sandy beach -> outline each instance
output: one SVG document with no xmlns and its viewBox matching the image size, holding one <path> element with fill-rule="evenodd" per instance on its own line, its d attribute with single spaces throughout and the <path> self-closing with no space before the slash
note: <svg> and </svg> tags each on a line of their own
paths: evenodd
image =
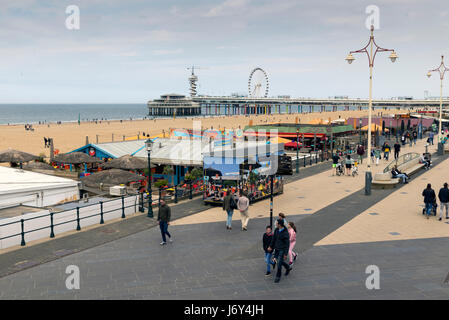
<svg viewBox="0 0 449 320">
<path fill-rule="evenodd" d="M 172 128 L 192 128 L 194 121 L 201 121 L 202 128 L 238 128 L 242 128 L 252 120 L 254 124 L 277 122 L 295 123 L 296 116 L 300 118 L 300 123 L 305 123 L 314 119 L 333 119 L 363 116 L 367 116 L 368 111 L 345 111 L 299 114 L 236 116 L 222 116 L 202 118 L 187 118 L 143 120 L 104 121 L 96 123 L 89 122 L 53 124 L 33 125 L 34 131 L 26 131 L 23 125 L 0 125 L 0 150 L 11 148 L 38 155 L 42 153 L 49 158 L 49 149 L 44 147 L 44 136 L 53 138 L 55 148 L 63 153 L 68 152 L 85 145 L 87 136 L 90 143 L 96 143 L 98 134 L 98 142 L 102 143 L 114 141 L 123 141 L 123 136 L 130 137 L 145 133 L 151 135 L 160 134 L 164 129 L 166 133 Z M 404 112 L 404 110 L 384 110 L 384 115 Z M 375 110 L 373 116 L 381 111 Z"/>
</svg>

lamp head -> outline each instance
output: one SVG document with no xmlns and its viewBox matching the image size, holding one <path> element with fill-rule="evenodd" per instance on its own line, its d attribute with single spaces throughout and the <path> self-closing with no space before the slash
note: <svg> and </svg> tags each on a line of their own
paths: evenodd
<svg viewBox="0 0 449 320">
<path fill-rule="evenodd" d="M 428 78 L 432 77 L 431 76 L 431 72 L 428 72 L 427 75 Z"/>
<path fill-rule="evenodd" d="M 389 57 L 393 64 L 397 59 L 398 59 L 398 57 L 396 53 L 395 52 L 394 50 L 390 55 Z"/>
<path fill-rule="evenodd" d="M 344 59 L 349 63 L 347 64 L 351 64 L 355 59 L 351 53 L 349 53 L 347 57 Z"/>
<path fill-rule="evenodd" d="M 146 148 L 148 152 L 151 152 L 152 148 L 154 142 L 150 139 L 147 139 L 145 142 Z"/>
</svg>

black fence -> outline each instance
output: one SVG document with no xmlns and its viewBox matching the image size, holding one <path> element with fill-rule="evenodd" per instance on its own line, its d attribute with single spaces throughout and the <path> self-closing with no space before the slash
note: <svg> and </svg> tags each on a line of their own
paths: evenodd
<svg viewBox="0 0 449 320">
<path fill-rule="evenodd" d="M 21 246 L 26 246 L 25 236 L 28 234 L 46 229 L 49 229 L 49 238 L 55 238 L 54 228 L 66 224 L 76 222 L 76 230 L 81 231 L 81 221 L 87 219 L 99 216 L 98 224 L 104 224 L 104 216 L 121 210 L 121 217 L 122 219 L 126 218 L 125 209 L 135 207 L 134 212 L 137 212 L 137 206 L 142 207 L 143 203 L 139 201 L 138 204 L 136 196 L 127 196 L 129 197 L 122 196 L 121 199 L 113 199 L 106 201 L 101 201 L 97 203 L 58 212 L 54 212 L 30 218 L 22 219 L 21 220 L 3 224 L 0 224 L 0 228 L 11 225 L 20 224 L 21 232 L 10 235 L 0 238 L 2 240 L 20 236 L 21 238 Z M 50 224 L 42 227 L 30 230 L 25 230 L 25 222 L 40 219 L 47 218 L 50 217 Z M 76 210 L 76 217 L 73 219 L 59 223 L 54 223 L 54 217 L 74 210 Z M 88 216 L 80 217 L 80 210 L 92 207 L 93 206 L 99 206 L 99 212 Z M 112 210 L 103 211 L 104 203 L 116 202 L 120 202 L 120 207 Z M 134 204 L 125 206 L 125 199 L 129 198 L 135 198 L 136 200 Z"/>
</svg>

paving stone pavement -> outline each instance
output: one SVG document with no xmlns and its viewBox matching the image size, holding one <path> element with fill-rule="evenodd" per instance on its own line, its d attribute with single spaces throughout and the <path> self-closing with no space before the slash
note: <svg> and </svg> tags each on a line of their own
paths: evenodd
<svg viewBox="0 0 449 320">
<path fill-rule="evenodd" d="M 0 299 L 192 299 L 196 300 L 213 299 L 247 299 L 264 300 L 276 298 L 287 299 L 449 299 L 449 285 L 444 282 L 448 274 L 449 238 L 443 238 L 318 246 L 312 244 L 362 210 L 359 206 L 369 206 L 369 203 L 359 203 L 342 210 L 336 210 L 348 200 L 325 207 L 320 214 L 289 215 L 288 219 L 295 222 L 300 227 L 299 244 L 301 254 L 291 274 L 287 277 L 283 276 L 280 284 L 273 284 L 273 278 L 264 276 L 265 268 L 261 246 L 261 238 L 264 230 L 269 221 L 265 218 L 251 220 L 247 232 L 240 231 L 238 221 L 234 221 L 234 229 L 228 232 L 222 222 L 180 225 L 169 227 L 175 242 L 161 247 L 159 228 L 152 228 L 6 276 L 0 279 Z M 68 290 L 64 284 L 68 276 L 65 272 L 68 265 L 79 266 L 81 279 L 79 290 Z M 365 272 L 368 265 L 377 265 L 380 270 L 380 290 L 368 290 L 364 284 L 368 276 Z M 385 190 L 373 190 L 373 198 L 380 197 Z M 366 197 L 358 194 L 352 199 Z M 308 231 L 301 234 L 303 228 Z"/>
</svg>

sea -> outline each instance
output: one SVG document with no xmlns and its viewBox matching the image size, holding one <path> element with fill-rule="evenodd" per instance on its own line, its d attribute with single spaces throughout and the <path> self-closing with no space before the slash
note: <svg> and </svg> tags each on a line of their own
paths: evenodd
<svg viewBox="0 0 449 320">
<path fill-rule="evenodd" d="M 82 122 L 96 120 L 117 120 L 142 119 L 148 116 L 148 109 L 146 104 L 0 104 L 0 124 L 29 124 L 65 122 L 77 122 L 79 118 Z"/>
<path fill-rule="evenodd" d="M 148 109 L 146 104 L 0 104 L 0 125 L 52 123 L 63 122 L 77 122 L 78 118 L 82 122 L 98 120 L 136 120 L 148 118 Z M 298 112 L 297 107 L 289 107 L 282 105 L 275 112 L 280 113 Z M 212 107 L 209 112 L 225 115 L 227 109 Z M 311 110 L 305 109 L 305 111 L 320 112 L 319 106 L 314 106 Z M 205 107 L 202 107 L 202 114 L 207 116 L 208 112 Z M 326 106 L 325 111 L 332 111 L 332 106 Z M 338 112 L 345 108 L 339 105 Z M 356 107 L 351 106 L 349 110 L 356 110 Z M 272 113 L 276 110 L 273 108 Z"/>
</svg>

